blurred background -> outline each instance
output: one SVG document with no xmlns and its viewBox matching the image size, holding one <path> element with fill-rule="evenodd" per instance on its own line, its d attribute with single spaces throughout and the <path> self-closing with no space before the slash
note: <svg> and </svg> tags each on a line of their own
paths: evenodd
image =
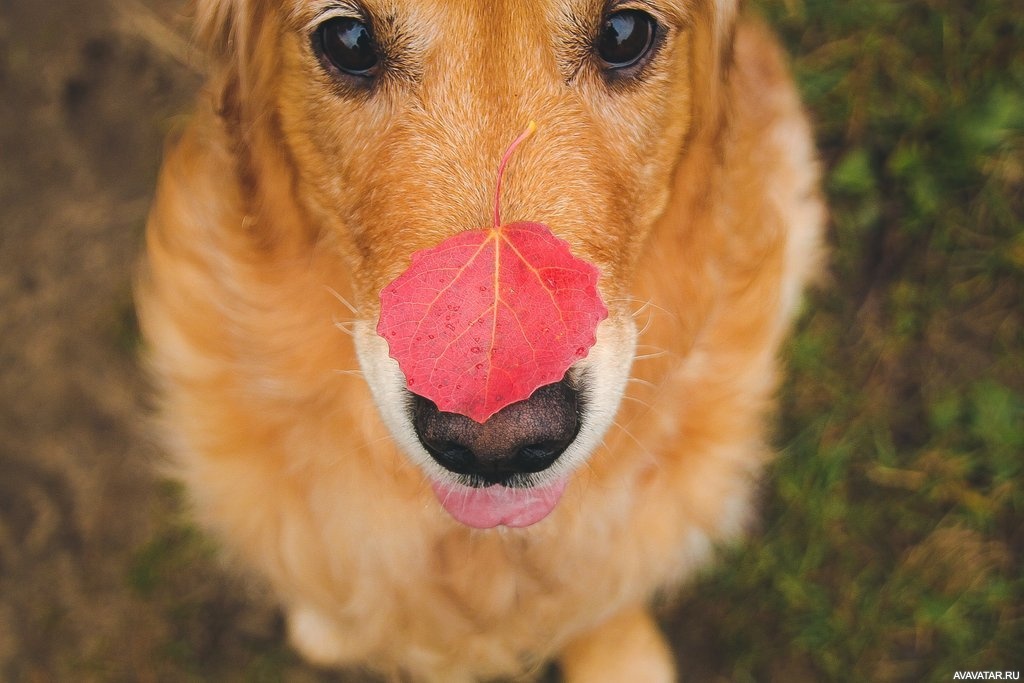
<svg viewBox="0 0 1024 683">
<path fill-rule="evenodd" d="M 785 0 L 748 3 L 777 29 L 793 58 L 794 69 L 816 127 L 830 206 L 830 277 L 811 297 L 786 353 L 789 366 L 773 441 L 781 454 L 762 487 L 763 520 L 746 545 L 722 550 L 720 561 L 664 609 L 664 621 L 689 681 L 950 681 L 958 670 L 1024 670 L 1024 0 Z M 129 288 L 165 135 L 186 122 L 202 61 L 189 42 L 187 10 L 180 0 L 0 0 L 0 681 L 341 681 L 357 679 L 307 668 L 284 645 L 281 619 L 261 590 L 233 577 L 182 512 L 180 490 L 153 474 L 159 454 L 142 421 L 147 408 L 145 383 L 135 363 L 139 345 Z"/>
</svg>

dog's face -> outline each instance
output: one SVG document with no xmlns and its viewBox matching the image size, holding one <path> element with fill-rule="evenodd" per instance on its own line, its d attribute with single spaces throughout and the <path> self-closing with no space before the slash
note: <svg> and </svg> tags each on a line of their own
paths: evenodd
<svg viewBox="0 0 1024 683">
<path fill-rule="evenodd" d="M 248 15 L 250 33 L 240 81 L 257 81 L 295 177 L 294 190 L 305 210 L 323 226 L 324 240 L 347 262 L 358 312 L 356 342 L 360 363 L 382 415 L 395 438 L 430 477 L 443 502 L 454 496 L 474 511 L 462 520 L 477 526 L 530 524 L 551 509 L 568 475 L 588 457 L 614 419 L 633 357 L 635 338 L 631 286 L 646 237 L 669 200 L 675 166 L 699 120 L 705 83 L 713 79 L 714 37 L 731 18 L 734 3 L 699 0 L 295 0 L 278 4 L 236 2 L 232 11 Z M 479 425 L 441 413 L 407 391 L 405 379 L 375 330 L 381 289 L 406 268 L 414 251 L 436 245 L 457 232 L 489 225 L 493 211 L 497 164 L 504 149 L 534 119 L 537 134 L 518 150 L 504 181 L 502 213 L 506 220 L 542 222 L 601 272 L 598 286 L 610 315 L 598 328 L 596 346 L 557 383 Z M 223 16 L 225 3 L 200 3 L 200 13 Z"/>
</svg>

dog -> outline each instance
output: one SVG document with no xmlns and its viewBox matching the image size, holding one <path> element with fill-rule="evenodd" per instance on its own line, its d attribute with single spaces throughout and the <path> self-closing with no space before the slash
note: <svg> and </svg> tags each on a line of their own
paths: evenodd
<svg viewBox="0 0 1024 683">
<path fill-rule="evenodd" d="M 209 77 L 193 117 L 169 148 L 152 208 L 136 297 L 173 475 L 185 483 L 195 516 L 239 563 L 268 584 L 283 606 L 293 647 L 317 665 L 367 668 L 387 677 L 428 681 L 467 681 L 534 674 L 555 659 L 566 681 L 668 681 L 676 679 L 674 659 L 651 614 L 651 600 L 670 591 L 751 523 L 759 473 L 771 455 L 765 435 L 779 373 L 778 352 L 807 284 L 821 267 L 824 209 L 810 127 L 771 32 L 728 0 L 197 0 L 197 39 L 209 56 Z M 596 288 L 608 315 L 595 326 L 593 344 L 556 380 L 480 421 L 457 415 L 414 393 L 378 329 L 382 291 L 408 268 L 415 255 L 491 222 L 499 158 L 531 120 L 536 130 L 511 156 L 500 199 L 504 217 L 540 223 L 599 274 Z M 536 441 L 547 450 L 527 459 L 519 447 Z M 465 435 L 454 456 L 436 443 Z"/>
</svg>

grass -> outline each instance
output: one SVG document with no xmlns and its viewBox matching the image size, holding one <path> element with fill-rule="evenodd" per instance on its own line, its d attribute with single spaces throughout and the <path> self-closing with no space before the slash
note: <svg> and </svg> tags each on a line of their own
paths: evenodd
<svg viewBox="0 0 1024 683">
<path fill-rule="evenodd" d="M 790 0 L 754 4 L 778 30 L 794 57 L 794 70 L 816 127 L 831 210 L 832 281 L 814 297 L 788 350 L 789 378 L 782 390 L 781 455 L 766 482 L 764 524 L 749 544 L 727 551 L 722 565 L 692 588 L 672 624 L 702 680 L 950 681 L 956 671 L 1024 669 L 1024 241 L 1024 2 Z M 685 635 L 698 622 L 701 636 Z"/>
<path fill-rule="evenodd" d="M 762 524 L 748 544 L 724 551 L 721 563 L 692 587 L 667 622 L 691 681 L 949 681 L 961 670 L 1021 670 L 1024 662 L 1024 177 L 1024 1 L 862 0 L 851 2 L 812 0 L 752 3 L 778 30 L 794 58 L 793 67 L 816 127 L 831 214 L 831 281 L 812 296 L 797 332 L 787 347 L 788 379 L 781 391 L 781 416 L 775 439 L 781 454 L 765 481 Z M 175 523 L 138 553 L 129 581 L 139 596 L 166 604 L 172 631 L 164 657 L 175 670 L 210 671 L 197 630 L 220 599 L 211 593 L 182 594 L 176 587 L 184 568 L 207 562 L 204 541 Z M 273 632 L 233 648 L 251 658 L 248 680 L 279 680 L 296 665 Z"/>
</svg>

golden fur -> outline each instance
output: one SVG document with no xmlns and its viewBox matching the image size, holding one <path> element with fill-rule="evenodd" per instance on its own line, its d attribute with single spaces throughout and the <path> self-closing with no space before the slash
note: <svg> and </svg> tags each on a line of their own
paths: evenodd
<svg viewBox="0 0 1024 683">
<path fill-rule="evenodd" d="M 307 35 L 329 3 L 315 0 L 198 0 L 199 35 L 211 53 L 211 77 L 195 117 L 166 158 L 150 223 L 137 297 L 176 475 L 186 483 L 199 518 L 233 554 L 271 583 L 289 617 L 292 642 L 320 664 L 364 666 L 417 680 L 458 681 L 522 673 L 556 656 L 570 681 L 669 681 L 675 677 L 672 659 L 645 606 L 656 591 L 670 589 L 707 558 L 714 542 L 736 536 L 749 520 L 755 479 L 767 456 L 764 433 L 777 376 L 777 349 L 796 308 L 802 284 L 817 268 L 823 214 L 808 127 L 774 40 L 758 23 L 739 19 L 735 0 L 653 0 L 638 2 L 668 27 L 668 37 L 641 82 L 611 85 L 573 59 L 571 21 L 602 16 L 604 0 L 365 0 L 370 12 L 393 19 L 405 59 L 403 72 L 371 95 L 341 92 L 311 55 Z M 518 150 L 504 183 L 503 214 L 510 220 L 543 221 L 601 271 L 600 290 L 611 311 L 587 360 L 597 414 L 568 460 L 574 471 L 564 499 L 546 520 L 525 529 L 474 530 L 458 524 L 437 505 L 417 446 L 390 401 L 397 371 L 374 332 L 380 289 L 408 265 L 410 254 L 464 229 L 488 225 L 497 158 L 531 118 L 539 123 L 535 137 Z"/>
</svg>

